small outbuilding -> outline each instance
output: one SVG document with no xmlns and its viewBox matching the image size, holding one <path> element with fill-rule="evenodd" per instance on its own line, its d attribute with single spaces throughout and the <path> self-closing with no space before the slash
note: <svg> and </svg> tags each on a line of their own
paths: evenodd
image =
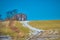
<svg viewBox="0 0 60 40">
<path fill-rule="evenodd" d="M 22 13 L 18 14 L 17 14 L 13 16 L 13 19 L 19 21 L 26 21 L 27 20 L 27 16 L 24 14 L 20 14 Z"/>
</svg>

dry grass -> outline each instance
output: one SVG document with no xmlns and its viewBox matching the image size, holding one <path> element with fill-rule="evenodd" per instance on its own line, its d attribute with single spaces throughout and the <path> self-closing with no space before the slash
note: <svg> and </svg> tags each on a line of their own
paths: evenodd
<svg viewBox="0 0 60 40">
<path fill-rule="evenodd" d="M 60 29 L 60 21 L 31 21 L 29 24 L 34 27 L 45 30 L 52 29 Z"/>
<path fill-rule="evenodd" d="M 12 29 L 11 30 L 9 25 L 9 21 L 2 22 L 2 24 L 0 23 L 0 35 L 10 35 L 11 36 L 14 37 L 15 40 L 25 40 L 25 38 L 27 38 L 29 34 L 28 34 L 30 30 L 29 29 L 22 26 L 22 24 L 19 21 L 14 21 L 14 26 L 20 30 L 19 37 L 18 39 L 15 39 L 15 38 L 17 38 L 18 33 L 13 31 Z M 59 31 L 59 35 L 60 35 L 60 21 L 59 20 L 58 21 L 32 21 L 29 23 L 31 26 L 38 28 L 38 29 L 42 29 L 42 30 L 53 30 L 53 29 L 57 29 Z M 57 39 L 54 39 L 54 40 L 60 40 L 60 38 Z M 46 39 L 49 40 L 49 39 Z M 3 24 L 3 25 L 2 25 Z M 2 27 L 1 26 L 2 26 Z"/>
<path fill-rule="evenodd" d="M 57 34 L 60 35 L 60 20 L 57 21 L 57 20 L 54 21 L 31 21 L 29 24 L 34 27 L 39 29 L 46 30 L 53 30 L 51 31 L 55 30 L 58 30 L 59 33 Z M 60 40 L 60 38 L 56 38 L 58 39 L 46 39 L 49 40 Z M 45 34 L 45 36 L 46 36 L 46 35 Z"/>
<path fill-rule="evenodd" d="M 4 21 L 6 22 L 2 22 L 2 23 L 4 26 L 0 28 L 0 35 L 9 35 L 16 38 L 13 39 L 17 38 L 18 34 L 18 33 L 13 31 L 10 27 L 9 25 L 9 21 Z M 27 36 L 28 38 L 29 29 L 22 26 L 22 25 L 19 21 L 15 21 L 14 26 L 15 24 L 16 28 L 20 30 L 19 37 L 21 37 L 17 39 L 20 40 L 18 39 L 24 40 Z"/>
</svg>

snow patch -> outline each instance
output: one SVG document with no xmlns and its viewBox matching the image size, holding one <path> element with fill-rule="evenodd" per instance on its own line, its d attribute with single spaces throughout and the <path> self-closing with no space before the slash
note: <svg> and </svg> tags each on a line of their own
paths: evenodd
<svg viewBox="0 0 60 40">
<path fill-rule="evenodd" d="M 28 24 L 30 21 L 20 21 L 20 23 L 22 23 L 24 27 L 28 27 L 32 32 L 33 35 L 35 35 L 40 32 L 42 31 L 44 31 L 36 28 L 35 28 Z"/>
</svg>

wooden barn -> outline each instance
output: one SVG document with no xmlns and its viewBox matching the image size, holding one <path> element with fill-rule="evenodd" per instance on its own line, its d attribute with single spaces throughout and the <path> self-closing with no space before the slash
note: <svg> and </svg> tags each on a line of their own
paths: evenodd
<svg viewBox="0 0 60 40">
<path fill-rule="evenodd" d="M 13 19 L 19 21 L 26 21 L 27 20 L 27 16 L 24 14 L 17 14 L 13 16 Z"/>
</svg>

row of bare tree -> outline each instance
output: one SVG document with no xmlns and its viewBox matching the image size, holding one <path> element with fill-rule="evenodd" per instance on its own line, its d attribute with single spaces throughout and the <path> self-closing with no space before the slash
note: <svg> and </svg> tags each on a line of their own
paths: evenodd
<svg viewBox="0 0 60 40">
<path fill-rule="evenodd" d="M 6 19 L 10 20 L 16 13 L 17 15 L 17 9 L 15 9 L 11 11 L 7 11 L 6 14 L 7 14 L 5 20 L 8 20 Z M 3 21 L 2 14 L 0 14 L 0 21 Z"/>
</svg>

